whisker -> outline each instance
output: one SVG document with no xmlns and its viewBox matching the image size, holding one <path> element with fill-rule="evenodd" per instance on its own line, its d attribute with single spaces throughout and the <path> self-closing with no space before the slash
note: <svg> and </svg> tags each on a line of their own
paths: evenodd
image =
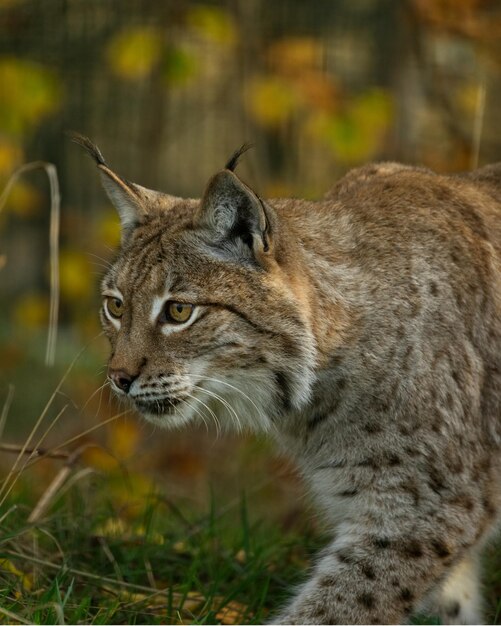
<svg viewBox="0 0 501 626">
<path fill-rule="evenodd" d="M 113 265 L 112 264 L 109 260 L 96 254 L 87 251 L 87 255 L 93 257 L 104 264 L 102 265 L 108 268 L 106 269 L 111 269 Z"/>
<path fill-rule="evenodd" d="M 227 400 L 220 396 L 214 392 L 206 389 L 197 385 L 195 385 L 196 388 L 206 393 L 217 400 L 221 402 L 230 412 L 235 418 L 238 428 L 238 432 L 242 432 L 243 428 L 239 417 L 234 409 Z"/>
<path fill-rule="evenodd" d="M 95 415 L 96 418 L 99 413 L 100 413 L 101 409 L 102 401 L 103 391 L 106 386 L 110 386 L 110 384 L 108 380 L 106 380 L 104 384 L 100 387 L 100 391 L 99 402 Z"/>
<path fill-rule="evenodd" d="M 267 419 L 263 412 L 247 394 L 237 387 L 225 381 L 216 378 L 199 375 L 193 375 L 200 379 L 215 382 L 226 386 L 241 394 L 245 399 L 249 401 L 263 419 Z"/>
<path fill-rule="evenodd" d="M 187 406 L 188 406 L 193 410 L 194 410 L 196 414 L 200 417 L 204 424 L 208 435 L 209 431 L 207 420 L 206 421 L 205 417 L 201 411 L 200 411 L 186 400 L 185 402 Z M 195 397 L 190 394 L 187 399 L 192 399 L 197 400 Z"/>
<path fill-rule="evenodd" d="M 215 413 L 207 404 L 200 399 L 195 397 L 194 395 L 190 395 L 191 398 L 196 401 L 200 403 L 209 413 L 213 419 L 216 427 L 216 435 L 217 439 L 220 436 L 221 432 L 221 426 L 220 422 Z"/>
</svg>

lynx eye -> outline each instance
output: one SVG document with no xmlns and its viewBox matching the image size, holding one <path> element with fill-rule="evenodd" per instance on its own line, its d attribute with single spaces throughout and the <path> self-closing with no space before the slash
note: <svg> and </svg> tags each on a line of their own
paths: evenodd
<svg viewBox="0 0 501 626">
<path fill-rule="evenodd" d="M 192 314 L 194 309 L 194 305 L 172 301 L 165 303 L 164 315 L 162 321 L 167 322 L 182 323 L 186 322 L 190 318 Z"/>
<path fill-rule="evenodd" d="M 105 305 L 108 312 L 113 318 L 118 318 L 122 317 L 123 311 L 123 302 L 119 298 L 113 297 L 105 297 Z"/>
</svg>

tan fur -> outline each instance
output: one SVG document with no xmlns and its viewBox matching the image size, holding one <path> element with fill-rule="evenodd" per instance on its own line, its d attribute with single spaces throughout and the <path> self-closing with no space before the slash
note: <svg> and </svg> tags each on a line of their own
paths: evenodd
<svg viewBox="0 0 501 626">
<path fill-rule="evenodd" d="M 110 375 L 115 382 L 123 372 L 127 395 L 149 419 L 168 427 L 193 419 L 213 420 L 236 427 L 267 430 L 296 460 L 333 529 L 335 538 L 322 554 L 309 579 L 275 621 L 282 623 L 403 623 L 414 610 L 431 609 L 449 623 L 479 623 L 480 609 L 476 561 L 478 551 L 494 528 L 500 506 L 501 452 L 501 164 L 463 176 L 441 176 L 425 169 L 381 163 L 352 171 L 320 202 L 287 199 L 264 203 L 228 169 L 211 179 L 203 200 L 157 200 L 135 199 L 121 178 L 119 184 L 126 213 L 123 245 L 112 268 L 103 281 L 103 294 L 119 293 L 125 309 L 119 326 L 102 313 L 104 328 L 111 341 Z M 163 299 L 197 304 L 194 320 L 183 327 L 158 321 Z"/>
</svg>

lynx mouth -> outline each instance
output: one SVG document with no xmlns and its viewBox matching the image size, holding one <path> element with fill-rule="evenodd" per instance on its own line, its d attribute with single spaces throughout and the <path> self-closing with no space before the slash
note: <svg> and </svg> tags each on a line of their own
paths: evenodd
<svg viewBox="0 0 501 626">
<path fill-rule="evenodd" d="M 143 414 L 148 414 L 158 416 L 174 414 L 177 405 L 178 405 L 183 401 L 180 399 L 171 398 L 173 399 L 162 399 L 151 401 L 135 400 L 135 405 L 139 412 Z"/>
</svg>

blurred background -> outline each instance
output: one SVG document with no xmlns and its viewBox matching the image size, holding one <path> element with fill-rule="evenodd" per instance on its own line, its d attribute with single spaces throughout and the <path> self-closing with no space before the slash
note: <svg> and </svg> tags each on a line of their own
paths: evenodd
<svg viewBox="0 0 501 626">
<path fill-rule="evenodd" d="M 44 363 L 49 319 L 49 229 L 51 200 L 44 170 L 25 173 L 12 189 L 0 211 L 0 398 L 2 441 L 23 443 L 74 358 L 82 352 L 52 401 L 30 445 L 74 447 L 93 440 L 100 446 L 86 450 L 83 461 L 97 471 L 112 474 L 126 466 L 137 489 L 116 495 L 130 505 L 135 494 L 157 483 L 175 500 L 204 508 L 210 496 L 225 504 L 247 491 L 252 516 L 265 516 L 285 526 L 297 523 L 305 506 L 294 470 L 261 438 L 219 437 L 200 428 L 177 433 L 155 431 L 132 415 L 104 423 L 120 410 L 103 386 L 107 347 L 100 335 L 98 281 L 119 240 L 118 220 L 101 189 L 93 163 L 63 133 L 73 129 L 91 137 L 100 147 L 110 165 L 128 179 L 177 195 L 199 197 L 207 180 L 245 140 L 256 145 L 245 157 L 238 172 L 265 197 L 286 195 L 320 198 L 347 169 L 372 160 L 388 159 L 429 166 L 441 172 L 464 170 L 501 158 L 501 3 L 497 0 L 253 0 L 0 0 L 0 191 L 20 165 L 40 159 L 56 165 L 61 191 L 60 310 L 54 366 Z M 25 477 L 34 493 L 41 493 L 58 466 L 58 460 L 46 460 Z M 14 458 L 0 451 L 0 469 L 7 470 Z M 101 424 L 74 442 L 70 439 Z"/>
</svg>

